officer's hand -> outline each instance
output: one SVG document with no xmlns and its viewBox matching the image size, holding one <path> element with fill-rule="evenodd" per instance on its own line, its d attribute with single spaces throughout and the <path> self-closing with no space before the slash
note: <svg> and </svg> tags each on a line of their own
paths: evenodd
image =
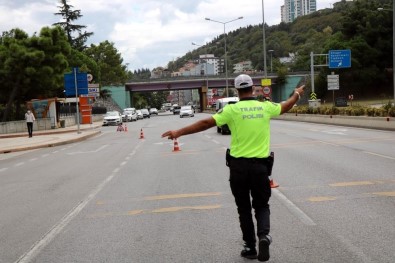
<svg viewBox="0 0 395 263">
<path fill-rule="evenodd" d="M 305 85 L 303 85 L 295 89 L 295 92 L 298 92 L 301 97 L 303 96 L 304 92 Z"/>
<path fill-rule="evenodd" d="M 164 138 L 164 137 L 168 137 L 168 139 L 175 139 L 179 137 L 179 134 L 178 136 L 177 131 L 171 130 L 173 131 L 168 131 L 164 133 L 163 133 L 161 137 Z"/>
</svg>

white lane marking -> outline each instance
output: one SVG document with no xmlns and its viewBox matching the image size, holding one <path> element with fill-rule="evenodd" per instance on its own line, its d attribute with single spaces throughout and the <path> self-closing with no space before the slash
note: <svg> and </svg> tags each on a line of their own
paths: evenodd
<svg viewBox="0 0 395 263">
<path fill-rule="evenodd" d="M 364 151 L 364 153 L 372 155 L 381 157 L 393 160 L 395 160 L 395 158 L 388 156 L 375 153 L 366 151 Z"/>
<path fill-rule="evenodd" d="M 44 154 L 40 157 L 46 158 L 45 157 L 49 156 L 49 154 Z"/>
<path fill-rule="evenodd" d="M 125 161 L 121 163 L 120 166 L 124 166 L 127 162 Z"/>
<path fill-rule="evenodd" d="M 55 151 L 53 152 L 51 153 L 53 154 L 58 153 L 60 151 Z"/>
<path fill-rule="evenodd" d="M 316 223 L 300 209 L 285 196 L 277 189 L 272 189 L 272 193 L 290 210 L 290 212 L 300 219 L 301 221 L 302 222 L 307 225 L 312 226 L 316 225 Z"/>
<path fill-rule="evenodd" d="M 155 145 L 170 145 L 174 144 L 173 141 L 168 141 L 170 142 L 159 142 L 153 144 Z"/>
<path fill-rule="evenodd" d="M 37 160 L 39 158 L 33 158 L 28 160 L 30 161 L 28 162 L 32 162 Z"/>
<path fill-rule="evenodd" d="M 14 167 L 18 167 L 24 165 L 24 162 L 22 162 L 15 164 Z"/>
<path fill-rule="evenodd" d="M 68 213 L 48 232 L 38 241 L 23 255 L 14 263 L 27 263 L 32 261 L 40 252 L 44 248 L 59 234 L 60 234 L 67 225 L 88 205 L 91 200 L 95 198 L 98 193 L 112 180 L 120 169 L 120 168 L 113 169 L 113 173 L 109 176 L 100 184 L 83 200 L 74 208 Z M 141 145 L 138 144 L 133 151 L 133 155 Z"/>
<path fill-rule="evenodd" d="M 346 129 L 333 129 L 331 130 L 323 130 L 322 132 L 324 133 L 336 135 L 346 135 L 345 132 L 349 131 Z"/>
<path fill-rule="evenodd" d="M 83 151 L 77 152 L 66 153 L 69 155 L 80 154 L 95 153 L 99 152 L 100 151 L 109 146 L 110 145 L 104 145 L 95 150 L 91 151 L 87 151 L 81 152 Z"/>
<path fill-rule="evenodd" d="M 333 143 L 331 143 L 323 141 L 317 141 L 323 144 L 325 144 L 333 146 L 339 147 L 340 145 Z"/>
<path fill-rule="evenodd" d="M 219 144 L 221 143 L 215 140 L 213 140 L 211 141 L 217 144 Z"/>
<path fill-rule="evenodd" d="M 93 198 L 113 179 L 114 175 L 115 174 L 111 174 L 97 187 L 82 201 L 74 208 L 64 217 L 48 232 L 36 243 L 33 246 L 30 250 L 19 258 L 15 263 L 25 263 L 29 262 L 45 247 L 70 223 L 72 219 L 76 217 Z"/>
<path fill-rule="evenodd" d="M 212 137 L 208 135 L 204 135 L 206 138 L 211 139 Z"/>
<path fill-rule="evenodd" d="M 1 172 L 5 171 L 9 168 L 5 167 L 7 168 L 1 168 L 0 171 Z"/>
</svg>

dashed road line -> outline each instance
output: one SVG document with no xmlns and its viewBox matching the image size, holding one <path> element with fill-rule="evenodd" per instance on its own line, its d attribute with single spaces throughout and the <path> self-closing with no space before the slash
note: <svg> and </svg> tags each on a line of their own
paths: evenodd
<svg viewBox="0 0 395 263">
<path fill-rule="evenodd" d="M 388 156 L 375 153 L 366 151 L 363 151 L 364 153 L 376 156 L 385 158 L 393 160 L 395 160 L 395 158 L 393 157 Z"/>
<path fill-rule="evenodd" d="M 217 209 L 221 207 L 221 205 L 208 205 L 204 206 L 193 206 L 177 207 L 159 208 L 160 209 L 151 210 L 150 213 L 162 213 L 177 212 L 185 210 L 206 210 Z"/>
<path fill-rule="evenodd" d="M 164 195 L 157 196 L 153 196 L 145 197 L 144 200 L 165 200 L 170 199 L 189 198 L 201 197 L 214 196 L 219 196 L 222 194 L 219 192 L 214 192 L 210 193 L 200 193 L 182 194 Z"/>
<path fill-rule="evenodd" d="M 112 212 L 98 213 L 87 215 L 87 218 L 100 218 L 118 216 L 133 216 L 147 214 L 173 213 L 178 212 L 197 210 L 211 210 L 218 209 L 222 207 L 220 204 L 213 204 L 215 205 L 211 205 L 189 206 L 185 206 L 169 207 L 159 208 L 151 210 L 146 210 L 140 209 L 136 210 L 132 210 L 125 212 Z"/>
<path fill-rule="evenodd" d="M 321 202 L 330 201 L 334 201 L 338 198 L 334 197 L 329 197 L 329 196 L 327 197 L 312 197 L 308 198 L 308 201 L 313 202 Z"/>
<path fill-rule="evenodd" d="M 380 192 L 370 193 L 374 195 L 384 196 L 391 197 L 395 197 L 395 191 L 393 192 Z"/>
<path fill-rule="evenodd" d="M 329 184 L 329 186 L 338 187 L 357 186 L 367 185 L 371 185 L 375 184 L 374 182 L 370 181 L 355 181 L 353 182 L 342 182 Z"/>
<path fill-rule="evenodd" d="M 27 263 L 33 260 L 40 252 L 43 249 L 59 234 L 60 234 L 67 225 L 86 207 L 109 182 L 113 179 L 120 169 L 120 167 L 114 169 L 112 173 L 103 181 L 84 199 L 74 208 L 70 211 L 51 229 L 39 240 L 23 255 L 14 263 Z M 135 148 L 135 151 L 139 146 L 138 144 Z M 50 154 L 45 154 L 46 157 Z"/>
</svg>

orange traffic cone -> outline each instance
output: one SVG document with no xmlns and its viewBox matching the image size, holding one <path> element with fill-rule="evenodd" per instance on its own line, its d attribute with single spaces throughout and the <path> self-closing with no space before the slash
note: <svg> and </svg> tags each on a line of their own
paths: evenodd
<svg viewBox="0 0 395 263">
<path fill-rule="evenodd" d="M 124 131 L 127 132 L 128 130 L 126 123 L 124 126 Z"/>
<path fill-rule="evenodd" d="M 271 188 L 275 188 L 280 187 L 278 186 L 280 185 L 275 182 L 274 181 L 271 177 L 270 179 L 270 186 Z"/>
<path fill-rule="evenodd" d="M 177 139 L 174 139 L 174 145 L 173 152 L 177 151 L 181 151 L 180 150 Z"/>
<path fill-rule="evenodd" d="M 144 139 L 144 136 L 142 128 L 140 134 L 140 139 Z"/>
</svg>

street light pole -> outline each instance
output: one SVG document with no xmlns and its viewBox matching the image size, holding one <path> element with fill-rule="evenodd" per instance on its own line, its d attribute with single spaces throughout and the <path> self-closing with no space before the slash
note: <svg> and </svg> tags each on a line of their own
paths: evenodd
<svg viewBox="0 0 395 263">
<path fill-rule="evenodd" d="M 228 86 L 228 75 L 227 58 L 227 51 L 226 34 L 226 24 L 240 19 L 244 19 L 243 18 L 242 16 L 235 19 L 225 22 L 223 22 L 215 20 L 209 18 L 205 18 L 205 20 L 206 20 L 223 24 L 224 30 L 224 45 L 225 51 L 224 58 L 225 66 L 226 84 L 226 97 L 229 97 Z"/>
<path fill-rule="evenodd" d="M 393 42 L 393 93 L 394 91 L 393 95 L 394 105 L 395 107 L 395 6 L 393 3 L 393 9 L 378 8 L 377 10 L 380 11 L 392 11 L 393 15 L 393 36 L 392 34 Z"/>
<path fill-rule="evenodd" d="M 262 0 L 262 21 L 263 41 L 263 47 L 264 65 L 264 77 L 267 78 L 267 66 L 266 51 L 266 47 L 265 30 L 265 26 L 264 9 L 264 0 Z"/>
</svg>

